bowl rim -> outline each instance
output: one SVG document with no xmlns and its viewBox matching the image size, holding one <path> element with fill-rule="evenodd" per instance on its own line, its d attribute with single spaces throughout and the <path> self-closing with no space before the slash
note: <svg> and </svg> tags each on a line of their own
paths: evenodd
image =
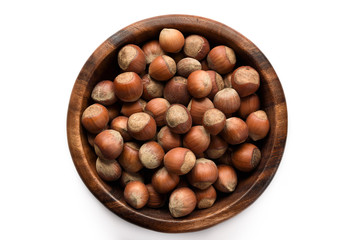
<svg viewBox="0 0 360 240">
<path fill-rule="evenodd" d="M 145 19 L 134 23 L 120 30 L 111 36 L 106 40 L 96 49 L 83 66 L 74 84 L 70 98 L 67 116 L 67 137 L 69 149 L 72 157 L 73 162 L 82 180 L 95 197 L 110 210 L 122 218 L 128 221 L 149 229 L 165 232 L 184 232 L 201 230 L 210 227 L 234 216 L 239 213 L 255 201 L 263 192 L 267 187 L 273 178 L 277 170 L 281 160 L 285 146 L 287 134 L 287 110 L 285 96 L 280 82 L 273 68 L 270 63 L 261 51 L 247 38 L 235 30 L 221 23 L 214 20 L 198 16 L 178 14 L 173 14 L 169 15 L 163 15 Z M 194 24 L 198 27 L 208 28 L 212 30 L 225 32 L 239 40 L 236 44 L 247 48 L 246 54 L 250 61 L 258 68 L 262 69 L 262 77 L 272 91 L 276 91 L 276 95 L 271 105 L 266 107 L 274 109 L 275 119 L 275 126 L 271 125 L 271 130 L 274 135 L 270 144 L 270 150 L 269 157 L 263 169 L 257 173 L 257 179 L 242 197 L 227 207 L 206 216 L 199 221 L 197 218 L 189 220 L 185 219 L 162 220 L 151 216 L 146 215 L 122 203 L 107 184 L 106 186 L 93 172 L 88 170 L 91 168 L 84 150 L 83 145 L 87 143 L 82 136 L 81 116 L 80 112 L 84 107 L 85 100 L 82 94 L 86 89 L 87 83 L 95 70 L 104 59 L 108 53 L 121 46 L 121 41 L 125 41 L 128 34 L 132 31 L 139 31 L 150 24 L 160 24 L 164 25 L 165 22 L 167 27 L 177 24 Z"/>
</svg>

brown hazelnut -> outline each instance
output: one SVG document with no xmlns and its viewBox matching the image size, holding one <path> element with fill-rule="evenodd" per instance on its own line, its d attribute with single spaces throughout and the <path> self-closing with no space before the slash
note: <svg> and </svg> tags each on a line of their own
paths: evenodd
<svg viewBox="0 0 360 240">
<path fill-rule="evenodd" d="M 252 140 L 256 141 L 265 138 L 268 133 L 270 129 L 270 125 L 266 112 L 262 110 L 258 110 L 258 111 L 252 113 L 247 117 L 246 121 L 247 127 L 248 125 L 249 136 Z"/>
<path fill-rule="evenodd" d="M 137 101 L 133 102 L 129 102 L 123 103 L 122 107 L 121 108 L 121 114 L 122 114 L 127 117 L 128 117 L 135 113 L 142 112 L 144 111 L 146 105 L 146 101 L 145 101 L 142 99 L 138 99 Z"/>
<path fill-rule="evenodd" d="M 190 187 L 189 183 L 187 182 L 186 175 L 182 175 L 181 177 L 180 175 L 180 180 L 177 186 L 175 187 L 177 188 L 186 187 Z"/>
<path fill-rule="evenodd" d="M 153 40 L 148 42 L 143 45 L 142 49 L 145 55 L 146 63 L 149 64 L 157 57 L 165 54 L 165 53 L 162 49 L 159 43 L 159 41 L 155 40 Z"/>
<path fill-rule="evenodd" d="M 241 118 L 246 119 L 250 113 L 254 112 L 260 109 L 260 102 L 259 97 L 255 94 L 254 94 L 249 95 L 249 96 L 241 98 L 241 103 L 238 113 Z"/>
<path fill-rule="evenodd" d="M 203 190 L 197 189 L 194 190 L 196 196 L 197 202 L 197 208 L 202 209 L 208 208 L 212 206 L 215 203 L 217 196 L 215 188 L 212 186 L 209 187 Z"/>
<path fill-rule="evenodd" d="M 214 71 L 210 70 L 207 70 L 209 71 L 205 71 L 209 74 L 212 84 L 212 89 L 210 93 L 207 97 L 210 99 L 213 99 L 216 94 L 221 90 L 224 89 L 224 82 L 222 77 L 221 76 L 221 75 Z"/>
<path fill-rule="evenodd" d="M 144 141 L 149 140 L 155 137 L 156 133 L 156 123 L 154 119 L 147 113 L 141 112 L 139 113 L 135 113 L 130 116 L 128 120 L 127 126 L 128 132 L 131 136 L 137 140 Z"/>
<path fill-rule="evenodd" d="M 261 152 L 254 144 L 248 143 L 243 143 L 233 152 L 231 160 L 234 167 L 240 171 L 245 172 L 249 172 L 253 170 L 259 163 L 261 159 Z"/>
<path fill-rule="evenodd" d="M 226 121 L 226 117 L 223 112 L 215 108 L 210 108 L 212 109 L 209 109 L 204 113 L 202 121 L 202 124 L 207 131 L 212 135 L 216 135 L 220 133 L 223 129 L 225 126 Z"/>
<path fill-rule="evenodd" d="M 237 92 L 232 88 L 224 88 L 224 89 L 218 92 L 215 96 L 213 102 L 215 107 L 220 110 L 224 113 L 227 114 L 231 114 L 235 112 L 239 109 L 240 105 L 240 98 Z"/>
<path fill-rule="evenodd" d="M 162 49 L 167 52 L 174 53 L 180 52 L 184 45 L 185 40 L 183 35 L 179 30 L 170 28 L 164 28 L 160 33 L 159 38 L 159 42 Z"/>
<path fill-rule="evenodd" d="M 129 133 L 128 134 L 127 127 L 128 117 L 123 116 L 119 116 L 112 120 L 110 127 L 115 130 L 119 132 L 120 132 L 121 136 L 122 136 L 124 141 L 130 141 L 132 138 Z"/>
<path fill-rule="evenodd" d="M 166 83 L 164 90 L 164 98 L 168 100 L 170 104 L 174 104 L 176 103 L 181 104 L 186 106 L 189 102 L 191 98 L 191 96 L 188 91 L 187 88 L 187 79 L 183 77 L 179 76 L 175 76 L 170 80 Z"/>
<path fill-rule="evenodd" d="M 120 179 L 120 185 L 124 188 L 129 182 L 136 181 L 140 181 L 144 183 L 144 179 L 142 175 L 138 173 L 134 173 L 123 171 L 122 172 Z"/>
<path fill-rule="evenodd" d="M 105 181 L 115 181 L 119 179 L 121 175 L 122 171 L 120 166 L 118 162 L 115 160 L 104 160 L 100 158 L 97 158 L 96 163 L 96 170 L 100 178 Z"/>
<path fill-rule="evenodd" d="M 163 96 L 163 92 L 164 86 L 161 82 L 156 81 L 151 78 L 149 74 L 147 74 L 142 77 L 143 89 L 143 91 L 142 98 L 149 101 L 150 100 L 155 98 L 159 98 Z"/>
<path fill-rule="evenodd" d="M 182 59 L 186 57 L 184 53 L 183 52 L 180 52 L 176 53 L 169 53 L 169 56 L 174 59 L 174 60 L 176 64 Z"/>
<path fill-rule="evenodd" d="M 96 136 L 96 134 L 94 134 L 87 132 L 87 138 L 88 142 L 90 145 L 90 146 L 94 147 L 94 140 Z"/>
<path fill-rule="evenodd" d="M 230 48 L 226 46 L 222 45 L 218 46 L 217 46 L 210 50 L 207 57 L 207 61 L 209 68 L 214 70 L 220 74 L 225 74 L 230 72 L 234 67 L 236 63 L 236 56 L 233 50 Z"/>
<path fill-rule="evenodd" d="M 228 148 L 226 152 L 218 159 L 217 160 L 218 164 L 223 164 L 232 166 L 232 154 L 233 150 L 230 148 Z"/>
<path fill-rule="evenodd" d="M 164 159 L 164 165 L 169 172 L 179 175 L 183 175 L 188 173 L 194 166 L 195 165 L 196 157 L 192 151 L 186 148 L 178 147 L 173 149 L 172 149 L 165 154 Z"/>
<path fill-rule="evenodd" d="M 94 145 L 95 153 L 101 158 L 107 160 L 112 160 L 117 158 L 121 153 L 123 149 L 123 139 L 121 135 L 118 131 L 110 129 L 111 130 L 105 130 L 101 132 L 95 137 L 94 141 Z"/>
<path fill-rule="evenodd" d="M 183 188 L 179 188 L 173 191 L 170 196 L 169 201 L 169 206 L 170 214 L 174 217 L 176 218 L 185 216 L 191 213 L 195 208 L 197 203 L 195 194 L 190 188 L 184 187 Z"/>
<path fill-rule="evenodd" d="M 221 134 L 224 140 L 230 144 L 234 145 L 239 144 L 245 141 L 248 137 L 248 127 L 246 123 L 242 120 L 239 118 L 235 117 L 231 117 L 226 120 L 225 126 Z"/>
<path fill-rule="evenodd" d="M 165 167 L 162 167 L 155 172 L 152 177 L 151 182 L 155 190 L 159 193 L 163 194 L 169 192 L 175 188 L 179 182 L 179 176 L 175 174 L 171 173 L 169 173 Z"/>
<path fill-rule="evenodd" d="M 201 98 L 205 97 L 210 94 L 210 93 L 212 89 L 212 83 L 209 75 L 206 71 L 202 70 L 197 70 L 193 72 L 188 76 L 187 87 L 188 91 L 193 97 L 197 98 Z"/>
<path fill-rule="evenodd" d="M 186 36 L 184 47 L 184 53 L 189 57 L 196 58 L 194 59 L 200 60 L 204 59 L 210 50 L 210 47 L 209 43 L 206 38 L 203 37 L 198 35 L 191 35 L 187 37 Z"/>
<path fill-rule="evenodd" d="M 182 105 L 178 104 L 172 104 L 168 109 L 165 116 L 165 120 L 167 125 L 172 132 L 179 134 L 183 134 L 189 131 L 192 125 L 192 119 L 190 114 L 186 107 Z"/>
<path fill-rule="evenodd" d="M 116 95 L 121 101 L 126 102 L 133 102 L 139 99 L 141 96 L 143 92 L 143 88 L 142 84 L 141 79 L 137 73 L 133 72 L 125 72 L 120 74 L 115 78 L 114 83 L 115 91 Z"/>
<path fill-rule="evenodd" d="M 121 69 L 128 72 L 135 72 L 139 74 L 144 71 L 146 67 L 146 63 L 145 56 L 142 50 L 137 46 L 133 44 L 128 44 L 121 48 L 121 49 L 118 54 L 118 63 Z"/>
<path fill-rule="evenodd" d="M 203 98 L 199 99 L 193 98 L 190 102 L 187 108 L 188 108 L 189 111 L 192 118 L 193 123 L 197 125 L 201 125 L 204 113 L 208 110 L 214 108 L 214 105 L 212 101 L 208 98 Z"/>
<path fill-rule="evenodd" d="M 190 172 L 186 175 L 189 183 L 193 186 L 199 189 L 205 189 L 215 182 L 218 177 L 218 170 L 216 164 L 212 161 L 208 159 L 202 158 L 200 158 L 196 160 L 195 165 Z"/>
<path fill-rule="evenodd" d="M 183 146 L 189 149 L 196 154 L 200 154 L 206 151 L 206 150 L 209 146 L 210 142 L 210 135 L 205 129 L 203 126 L 193 126 L 186 134 L 183 139 Z"/>
<path fill-rule="evenodd" d="M 109 122 L 110 122 L 114 119 L 120 115 L 120 108 L 121 108 L 119 104 L 117 103 L 106 107 L 108 111 L 109 117 Z"/>
<path fill-rule="evenodd" d="M 165 154 L 163 149 L 158 143 L 154 141 L 150 141 L 150 142 L 145 143 L 140 147 L 139 152 L 139 157 L 140 161 L 145 168 L 152 169 L 159 167 L 162 164 L 163 160 Z"/>
<path fill-rule="evenodd" d="M 209 70 L 209 69 L 206 59 L 205 59 L 200 62 L 201 64 L 201 70 L 205 70 L 205 71 Z"/>
<path fill-rule="evenodd" d="M 159 56 L 152 61 L 149 66 L 149 75 L 156 80 L 161 81 L 165 81 L 171 78 L 175 75 L 176 71 L 176 64 L 174 60 L 170 57 L 166 55 L 161 55 L 163 56 Z"/>
<path fill-rule="evenodd" d="M 95 103 L 86 108 L 82 115 L 81 121 L 86 130 L 94 134 L 98 133 L 105 129 L 107 125 L 109 120 L 109 116 L 108 111 L 103 105 L 96 103 Z"/>
<path fill-rule="evenodd" d="M 140 161 L 139 156 L 139 146 L 137 143 L 133 142 L 128 142 L 124 143 L 123 151 L 119 157 L 118 160 L 121 166 L 126 172 L 133 173 L 137 172 L 143 168 L 143 166 Z"/>
<path fill-rule="evenodd" d="M 137 209 L 144 207 L 147 203 L 149 199 L 149 194 L 145 184 L 139 181 L 132 181 L 125 186 L 124 193 L 124 198 L 127 203 L 131 206 Z"/>
<path fill-rule="evenodd" d="M 211 138 L 209 146 L 207 150 L 206 151 L 206 155 L 211 159 L 217 159 L 221 157 L 226 151 L 228 148 L 228 143 L 225 141 L 219 136 L 211 136 Z"/>
<path fill-rule="evenodd" d="M 163 207 L 166 201 L 166 195 L 158 193 L 151 184 L 147 184 L 145 185 L 148 191 L 149 195 L 149 199 L 147 203 L 147 206 L 151 208 L 158 208 Z"/>
<path fill-rule="evenodd" d="M 183 146 L 182 145 L 181 135 L 173 133 L 167 126 L 165 126 L 161 128 L 157 135 L 157 139 L 158 143 L 162 146 L 165 152 L 166 152 L 174 148 Z"/>
<path fill-rule="evenodd" d="M 224 88 L 232 88 L 231 80 L 232 78 L 232 72 L 231 72 L 227 74 L 226 74 L 223 79 L 224 81 Z"/>
<path fill-rule="evenodd" d="M 234 191 L 237 185 L 237 175 L 233 167 L 232 167 L 228 165 L 219 165 L 218 168 L 218 177 L 215 183 L 214 182 L 214 186 L 218 191 L 226 193 L 229 193 Z"/>
<path fill-rule="evenodd" d="M 145 112 L 149 113 L 153 117 L 155 121 L 157 126 L 164 126 L 166 123 L 165 118 L 166 112 L 170 106 L 170 104 L 166 99 L 162 98 L 154 98 L 148 102 L 145 108 Z"/>
<path fill-rule="evenodd" d="M 113 104 L 117 102 L 117 98 L 115 94 L 115 90 L 113 82 L 108 80 L 104 80 L 96 84 L 92 91 L 91 96 L 91 97 L 94 101 L 103 105 L 108 106 Z"/>
<path fill-rule="evenodd" d="M 187 57 L 180 60 L 177 64 L 177 72 L 180 76 L 187 77 L 193 72 L 197 70 L 201 70 L 201 65 L 199 61 L 193 58 L 191 58 Z"/>
<path fill-rule="evenodd" d="M 243 66 L 238 68 L 233 72 L 232 77 L 232 81 L 231 79 L 232 86 L 238 93 L 240 97 L 245 97 L 254 93 L 257 91 L 260 85 L 260 77 L 258 72 L 253 68 L 249 66 Z"/>
</svg>

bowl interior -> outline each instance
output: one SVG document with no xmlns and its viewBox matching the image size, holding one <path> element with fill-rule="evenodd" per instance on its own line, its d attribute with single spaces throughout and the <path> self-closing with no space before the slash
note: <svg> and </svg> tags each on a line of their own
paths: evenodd
<svg viewBox="0 0 360 240">
<path fill-rule="evenodd" d="M 256 46 L 243 36 L 229 27 L 215 21 L 199 17 L 179 15 L 167 15 L 144 20 L 131 25 L 117 32 L 98 47 L 85 64 L 76 81 L 70 100 L 68 116 L 68 141 L 74 163 L 83 181 L 94 195 L 107 207 L 122 218 L 144 227 L 159 231 L 174 232 L 192 231 L 206 228 L 224 220 L 238 213 L 256 200 L 270 182 L 280 162 L 286 138 L 287 124 L 285 98 L 279 81 L 272 67 L 265 57 Z M 221 44 L 231 47 L 237 53 L 237 66 L 248 65 L 256 69 L 260 74 L 261 82 L 259 93 L 262 105 L 262 109 L 266 111 L 270 119 L 271 129 L 267 137 L 257 143 L 262 153 L 262 159 L 256 170 L 248 174 L 238 174 L 239 183 L 234 193 L 230 194 L 219 194 L 219 198 L 211 208 L 202 210 L 196 210 L 188 216 L 179 219 L 175 219 L 171 217 L 166 207 L 159 209 L 144 208 L 139 210 L 135 210 L 125 204 L 119 182 L 108 183 L 101 180 L 98 176 L 95 169 L 96 156 L 92 148 L 87 142 L 86 131 L 82 127 L 80 122 L 81 114 L 88 105 L 92 103 L 90 96 L 92 88 L 101 80 L 113 80 L 121 71 L 117 63 L 117 54 L 121 47 L 129 43 L 141 45 L 149 40 L 156 39 L 164 26 L 179 29 L 184 35 L 195 34 L 202 35 L 208 39 L 212 47 Z"/>
</svg>

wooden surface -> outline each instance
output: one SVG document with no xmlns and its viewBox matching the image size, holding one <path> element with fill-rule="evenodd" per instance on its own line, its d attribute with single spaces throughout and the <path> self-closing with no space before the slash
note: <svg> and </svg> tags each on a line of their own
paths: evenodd
<svg viewBox="0 0 360 240">
<path fill-rule="evenodd" d="M 277 75 L 267 59 L 253 43 L 236 31 L 218 22 L 201 17 L 181 15 L 167 15 L 147 19 L 133 24 L 117 32 L 96 49 L 84 65 L 74 85 L 69 104 L 67 120 L 67 128 L 68 142 L 72 158 L 76 168 L 83 181 L 96 198 L 117 215 L 140 226 L 158 231 L 169 232 L 181 232 L 194 231 L 210 227 L 231 217 L 240 212 L 256 200 L 266 188 L 275 174 L 283 154 L 287 133 L 287 111 L 285 97 Z M 163 27 L 177 28 L 185 34 L 194 33 L 205 36 L 213 46 L 217 44 L 223 44 L 233 48 L 239 58 L 237 65 L 249 65 L 253 67 L 260 73 L 261 79 L 260 92 L 262 107 L 268 114 L 272 126 L 268 137 L 260 142 L 260 147 L 263 157 L 260 164 L 256 170 L 250 174 L 239 175 L 239 183 L 234 193 L 218 200 L 212 208 L 201 210 L 196 210 L 185 218 L 175 219 L 170 216 L 166 208 L 157 210 L 147 208 L 136 210 L 128 206 L 124 201 L 121 188 L 117 182 L 109 184 L 102 181 L 97 175 L 95 169 L 96 156 L 87 141 L 85 132 L 80 121 L 82 113 L 90 101 L 91 90 L 98 81 L 105 79 L 114 79 L 120 72 L 116 59 L 117 53 L 124 44 L 131 43 L 138 44 L 157 37 Z"/>
</svg>

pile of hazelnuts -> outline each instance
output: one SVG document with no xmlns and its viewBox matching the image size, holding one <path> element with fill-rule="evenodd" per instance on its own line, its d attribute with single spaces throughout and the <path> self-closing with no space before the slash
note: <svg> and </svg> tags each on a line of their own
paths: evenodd
<svg viewBox="0 0 360 240">
<path fill-rule="evenodd" d="M 236 63 L 236 53 L 230 48 L 221 44 L 212 48 L 207 39 L 198 35 L 189 35 L 185 38 L 183 34 L 176 29 L 165 28 L 160 32 L 158 40 L 148 41 L 140 47 L 133 44 L 123 45 L 118 54 L 118 62 L 121 72 L 113 81 L 105 80 L 98 82 L 92 90 L 91 97 L 94 103 L 86 108 L 82 115 L 81 121 L 88 134 L 88 140 L 98 157 L 96 161 L 96 169 L 100 178 L 105 181 L 117 181 L 124 189 L 123 193 L 125 201 L 134 208 L 139 209 L 145 206 L 152 208 L 161 208 L 167 203 L 172 217 L 180 217 L 190 214 L 196 207 L 202 209 L 211 207 L 217 199 L 217 191 L 227 194 L 234 191 L 238 183 L 237 171 L 250 172 L 256 168 L 261 159 L 261 150 L 253 143 L 266 137 L 270 127 L 266 112 L 260 109 L 260 100 L 256 93 L 260 84 L 260 77 L 257 71 L 249 66 L 241 66 L 235 69 Z"/>
</svg>

